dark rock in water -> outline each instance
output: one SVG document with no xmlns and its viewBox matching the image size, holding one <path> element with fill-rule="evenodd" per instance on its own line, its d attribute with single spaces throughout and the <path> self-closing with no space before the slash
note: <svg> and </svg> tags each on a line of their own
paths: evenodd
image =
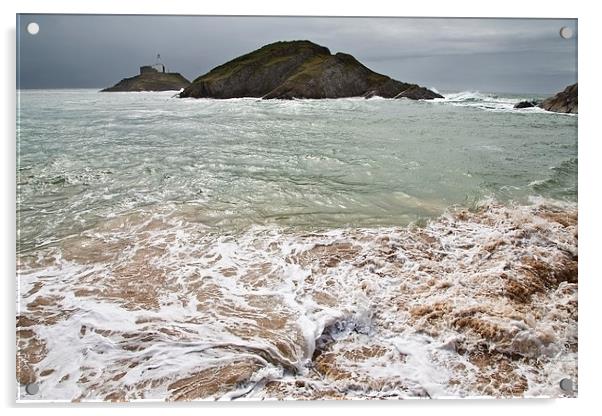
<svg viewBox="0 0 602 416">
<path fill-rule="evenodd" d="M 565 90 L 558 93 L 552 97 L 546 99 L 538 106 L 548 111 L 564 113 L 578 113 L 578 84 L 576 83 L 565 88 Z"/>
<path fill-rule="evenodd" d="M 532 101 L 524 100 L 526 101 L 522 101 L 514 105 L 515 110 L 516 109 L 519 109 L 530 108 L 538 106 L 540 104 L 539 102 L 535 100 L 530 100 Z"/>
<path fill-rule="evenodd" d="M 190 85 L 190 82 L 179 73 L 149 72 L 145 72 L 133 77 L 123 79 L 114 86 L 102 90 L 102 92 L 117 92 L 140 91 L 177 91 Z"/>
<path fill-rule="evenodd" d="M 255 97 L 268 99 L 319 98 L 340 98 L 344 97 L 377 96 L 392 98 L 411 87 L 419 87 L 414 84 L 404 83 L 370 70 L 349 54 L 339 53 L 332 55 L 328 48 L 306 41 L 287 41 L 273 43 L 221 65 L 194 80 L 192 84 L 181 93 L 179 97 L 210 98 L 222 98 Z"/>
<path fill-rule="evenodd" d="M 402 98 L 406 98 L 414 100 L 429 100 L 437 98 L 444 98 L 443 96 L 426 88 L 415 85 L 413 85 L 400 93 L 393 98 L 397 99 Z"/>
</svg>

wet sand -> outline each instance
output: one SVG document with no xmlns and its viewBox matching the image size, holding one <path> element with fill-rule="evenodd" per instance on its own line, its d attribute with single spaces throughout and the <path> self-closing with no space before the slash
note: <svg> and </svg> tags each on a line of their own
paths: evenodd
<svg viewBox="0 0 602 416">
<path fill-rule="evenodd" d="M 171 213 L 140 213 L 108 219 L 101 227 L 64 239 L 57 245 L 18 256 L 17 377 L 21 383 L 40 382 L 40 393 L 32 398 L 21 388 L 19 400 L 125 401 L 143 399 L 189 400 L 208 399 L 317 399 L 448 397 L 556 397 L 574 394 L 561 391 L 557 383 L 567 376 L 577 383 L 577 206 L 541 201 L 531 206 L 504 206 L 491 201 L 473 210 L 455 209 L 422 227 L 342 229 L 304 233 L 272 227 L 257 227 L 237 235 L 221 235 Z"/>
</svg>

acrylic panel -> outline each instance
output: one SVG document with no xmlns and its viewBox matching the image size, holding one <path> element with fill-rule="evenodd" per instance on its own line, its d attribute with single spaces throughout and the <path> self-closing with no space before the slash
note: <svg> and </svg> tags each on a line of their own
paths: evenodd
<svg viewBox="0 0 602 416">
<path fill-rule="evenodd" d="M 19 401 L 245 400 L 577 397 L 577 237 L 577 19 L 267 17 L 21 14 L 17 16 L 17 206 L 16 380 Z"/>
</svg>

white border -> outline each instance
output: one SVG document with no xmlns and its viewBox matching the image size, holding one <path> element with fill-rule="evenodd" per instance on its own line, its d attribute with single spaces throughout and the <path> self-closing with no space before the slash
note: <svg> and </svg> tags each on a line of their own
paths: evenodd
<svg viewBox="0 0 602 416">
<path fill-rule="evenodd" d="M 602 97 L 600 85 L 600 48 L 602 16 L 595 11 L 596 2 L 582 2 L 521 0 L 475 1 L 470 0 L 401 2 L 375 0 L 358 2 L 346 1 L 303 0 L 299 2 L 226 0 L 207 2 L 175 0 L 155 2 L 145 1 L 105 0 L 96 2 L 69 0 L 22 0 L 1 2 L 2 35 L 2 111 L 1 162 L 2 220 L 1 255 L 4 309 L 2 353 L 2 403 L 11 413 L 55 415 L 72 414 L 105 414 L 109 407 L 101 405 L 56 406 L 48 407 L 14 405 L 14 310 L 15 226 L 15 13 L 93 13 L 138 14 L 297 15 L 366 16 L 546 17 L 579 18 L 579 77 L 580 91 L 579 142 L 580 273 L 579 378 L 579 398 L 574 400 L 457 401 L 360 402 L 214 403 L 173 404 L 169 408 L 151 403 L 141 405 L 111 406 L 110 413 L 122 414 L 133 410 L 155 415 L 174 410 L 179 414 L 198 414 L 218 412 L 228 414 L 247 413 L 289 415 L 320 411 L 330 412 L 371 411 L 399 414 L 405 412 L 427 414 L 500 415 L 524 411 L 566 415 L 585 412 L 587 407 L 596 405 L 600 382 L 600 308 L 602 291 L 598 264 L 601 228 L 600 214 L 601 142 L 600 126 L 602 121 L 598 115 L 602 110 L 598 97 Z"/>
</svg>

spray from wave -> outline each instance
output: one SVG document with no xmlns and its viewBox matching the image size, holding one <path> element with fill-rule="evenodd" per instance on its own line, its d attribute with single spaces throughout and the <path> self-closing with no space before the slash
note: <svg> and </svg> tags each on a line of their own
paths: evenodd
<svg viewBox="0 0 602 416">
<path fill-rule="evenodd" d="M 434 102 L 447 103 L 451 104 L 455 106 L 476 108 L 488 111 L 503 112 L 516 112 L 543 113 L 548 113 L 544 110 L 536 107 L 525 109 L 515 109 L 514 106 L 521 101 L 526 100 L 532 100 L 534 97 L 525 97 L 515 96 L 511 97 L 498 95 L 493 93 L 484 93 L 477 91 L 464 91 L 455 93 L 445 94 L 445 98 L 433 100 Z"/>
</svg>

